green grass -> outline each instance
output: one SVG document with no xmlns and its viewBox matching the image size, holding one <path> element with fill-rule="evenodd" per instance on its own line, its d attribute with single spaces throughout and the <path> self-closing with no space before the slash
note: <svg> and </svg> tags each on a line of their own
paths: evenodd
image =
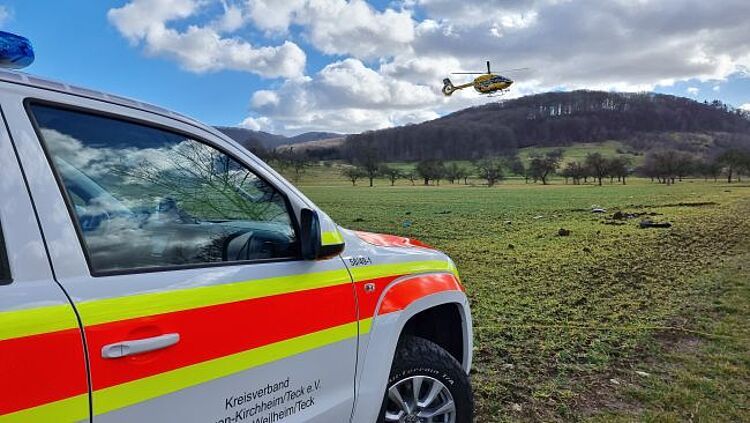
<svg viewBox="0 0 750 423">
<path fill-rule="evenodd" d="M 676 422 L 690 421 L 713 422 L 733 422 L 750 421 L 750 311 L 750 253 L 744 253 L 727 260 L 718 270 L 707 273 L 703 282 L 696 286 L 694 302 L 688 310 L 693 317 L 692 326 L 701 333 L 680 333 L 660 334 L 651 357 L 634 366 L 647 375 L 627 371 L 618 372 L 617 378 L 620 383 L 617 394 L 632 406 L 637 406 L 638 415 L 643 421 Z M 593 422 L 631 421 L 634 413 L 626 409 L 604 410 L 588 419 Z"/>
<path fill-rule="evenodd" d="M 635 155 L 630 152 L 633 149 L 617 141 L 609 141 L 597 143 L 579 143 L 560 148 L 564 151 L 563 160 L 563 164 L 573 161 L 583 162 L 587 154 L 599 152 L 606 157 L 624 156 L 630 159 L 632 164 L 635 166 L 642 164 L 643 159 L 643 155 Z M 543 154 L 559 149 L 555 147 L 529 147 L 520 150 L 519 156 L 524 163 L 529 163 L 531 154 Z"/>
<path fill-rule="evenodd" d="M 747 333 L 747 315 L 742 312 L 727 320 L 725 307 L 748 308 L 747 285 L 731 297 L 739 303 L 723 306 L 717 296 L 725 279 L 710 276 L 731 262 L 750 232 L 750 186 L 688 181 L 669 187 L 635 179 L 627 185 L 586 186 L 506 184 L 494 188 L 448 185 L 437 187 L 387 186 L 381 182 L 375 188 L 338 186 L 301 186 L 302 190 L 344 227 L 413 236 L 446 251 L 457 263 L 472 303 L 475 322 L 475 369 L 473 374 L 479 422 L 522 421 L 558 421 L 619 418 L 624 420 L 685 421 L 691 415 L 710 417 L 712 399 L 728 397 L 717 411 L 733 409 L 727 420 L 748 420 L 747 399 L 736 391 L 747 387 L 747 350 L 709 343 L 705 337 L 697 335 L 706 351 L 683 351 L 690 363 L 679 365 L 679 350 L 674 366 L 685 366 L 681 372 L 659 371 L 672 363 L 663 340 L 683 336 L 674 327 L 721 333 Z M 639 217 L 621 222 L 610 219 L 613 210 L 652 214 L 651 219 L 674 223 L 670 229 L 639 229 Z M 690 377 L 691 370 L 705 360 L 712 360 L 705 368 L 710 382 Z M 651 374 L 646 384 L 635 386 L 627 376 L 640 369 Z M 604 215 L 590 213 L 594 204 L 610 210 Z M 570 236 L 557 236 L 560 228 L 571 230 Z M 732 279 L 731 265 L 726 277 Z M 622 380 L 618 386 L 609 380 Z"/>
</svg>

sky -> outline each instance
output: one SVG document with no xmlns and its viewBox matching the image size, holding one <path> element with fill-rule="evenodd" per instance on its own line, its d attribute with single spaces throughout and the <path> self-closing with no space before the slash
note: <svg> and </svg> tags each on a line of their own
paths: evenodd
<svg viewBox="0 0 750 423">
<path fill-rule="evenodd" d="M 660 0 L 151 0 L 0 0 L 0 29 L 28 37 L 34 46 L 37 60 L 25 72 L 145 101 L 183 113 L 209 124 L 238 126 L 287 135 L 313 131 L 352 133 L 429 120 L 466 107 L 542 92 L 581 89 L 624 91 L 653 91 L 704 100 L 718 99 L 734 107 L 750 110 L 750 1 Z M 442 79 L 457 71 L 482 71 L 488 59 L 495 70 L 528 68 L 506 74 L 516 81 L 507 96 L 487 98 L 467 89 L 447 98 L 441 95 Z M 464 82 L 465 76 L 453 75 L 454 82 Z"/>
</svg>

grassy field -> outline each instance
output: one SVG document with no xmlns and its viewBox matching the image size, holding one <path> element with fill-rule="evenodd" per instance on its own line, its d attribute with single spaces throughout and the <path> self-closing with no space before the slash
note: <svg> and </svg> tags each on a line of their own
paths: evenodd
<svg viewBox="0 0 750 423">
<path fill-rule="evenodd" d="M 475 322 L 475 367 L 473 374 L 479 422 L 588 420 L 595 421 L 750 421 L 748 393 L 750 389 L 750 284 L 749 280 L 750 185 L 686 181 L 670 187 L 635 179 L 627 185 L 595 186 L 504 184 L 494 188 L 448 185 L 429 187 L 404 185 L 389 187 L 380 180 L 375 188 L 347 186 L 330 178 L 331 186 L 300 183 L 301 189 L 344 227 L 416 237 L 447 252 L 457 263 L 472 303 Z M 674 225 L 667 229 L 641 229 L 637 222 L 646 218 Z M 622 220 L 611 219 L 616 209 L 637 216 Z M 594 206 L 607 208 L 605 215 L 590 212 Z M 560 237 L 560 228 L 571 232 Z"/>
<path fill-rule="evenodd" d="M 562 148 L 564 152 L 562 163 L 564 164 L 568 162 L 575 161 L 583 162 L 587 154 L 592 153 L 600 153 L 606 157 L 624 156 L 628 158 L 633 166 L 642 165 L 644 155 L 636 155 L 629 153 L 631 148 L 617 141 L 607 141 L 609 142 L 575 144 Z M 544 154 L 557 149 L 552 147 L 527 147 L 519 150 L 519 156 L 526 165 L 530 160 L 530 156 L 534 154 Z"/>
</svg>

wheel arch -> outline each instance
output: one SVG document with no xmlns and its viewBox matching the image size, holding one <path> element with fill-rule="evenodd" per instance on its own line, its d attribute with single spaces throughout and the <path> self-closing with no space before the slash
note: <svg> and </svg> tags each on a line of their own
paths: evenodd
<svg viewBox="0 0 750 423">
<path fill-rule="evenodd" d="M 461 328 L 461 353 L 456 352 L 458 346 L 450 346 L 455 351 L 447 350 L 452 354 L 461 355 L 459 362 L 464 371 L 469 372 L 472 359 L 471 349 L 473 341 L 471 312 L 465 293 L 461 291 L 446 291 L 428 295 L 417 300 L 401 311 L 387 314 L 377 315 L 373 318 L 370 330 L 360 348 L 361 359 L 358 365 L 357 391 L 352 422 L 376 421 L 398 343 L 404 333 L 424 328 L 424 320 L 438 313 L 450 313 L 451 318 L 461 318 L 457 321 Z M 434 342 L 428 329 L 420 334 Z"/>
<path fill-rule="evenodd" d="M 399 342 L 406 336 L 415 336 L 429 340 L 444 349 L 460 363 L 464 366 L 464 359 L 469 351 L 465 351 L 465 339 L 468 334 L 464 332 L 464 319 L 462 315 L 460 303 L 444 303 L 423 310 L 412 316 L 406 322 L 400 333 Z"/>
</svg>

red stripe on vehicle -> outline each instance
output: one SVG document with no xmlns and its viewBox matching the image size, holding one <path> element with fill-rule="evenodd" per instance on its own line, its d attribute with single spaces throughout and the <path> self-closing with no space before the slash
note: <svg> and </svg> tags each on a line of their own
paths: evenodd
<svg viewBox="0 0 750 423">
<path fill-rule="evenodd" d="M 0 415 L 5 414 L 86 393 L 88 389 L 81 333 L 78 328 L 17 338 L 0 341 Z"/>
<path fill-rule="evenodd" d="M 400 276 L 390 276 L 371 280 L 361 281 L 356 284 L 359 312 L 359 318 L 362 319 L 370 318 L 374 316 L 378 302 L 383 292 L 388 285 Z"/>
<path fill-rule="evenodd" d="M 392 235 L 358 231 L 353 231 L 356 236 L 367 243 L 378 246 L 393 247 L 419 247 L 433 249 L 434 248 L 418 240 L 414 239 Z"/>
<path fill-rule="evenodd" d="M 463 291 L 463 288 L 455 276 L 449 273 L 437 273 L 435 274 L 430 274 L 414 276 L 398 283 L 387 291 L 382 301 L 378 311 L 380 315 L 403 310 L 413 302 L 419 299 L 432 294 L 445 291 Z"/>
<path fill-rule="evenodd" d="M 222 357 L 355 321 L 356 317 L 353 289 L 349 283 L 335 286 L 291 293 L 126 320 L 87 327 L 86 331 L 91 353 L 91 369 L 93 377 L 93 389 L 97 390 L 213 359 Z M 101 357 L 101 349 L 105 345 L 126 340 L 136 340 L 168 333 L 180 333 L 180 342 L 165 349 L 118 359 L 106 359 Z"/>
</svg>

